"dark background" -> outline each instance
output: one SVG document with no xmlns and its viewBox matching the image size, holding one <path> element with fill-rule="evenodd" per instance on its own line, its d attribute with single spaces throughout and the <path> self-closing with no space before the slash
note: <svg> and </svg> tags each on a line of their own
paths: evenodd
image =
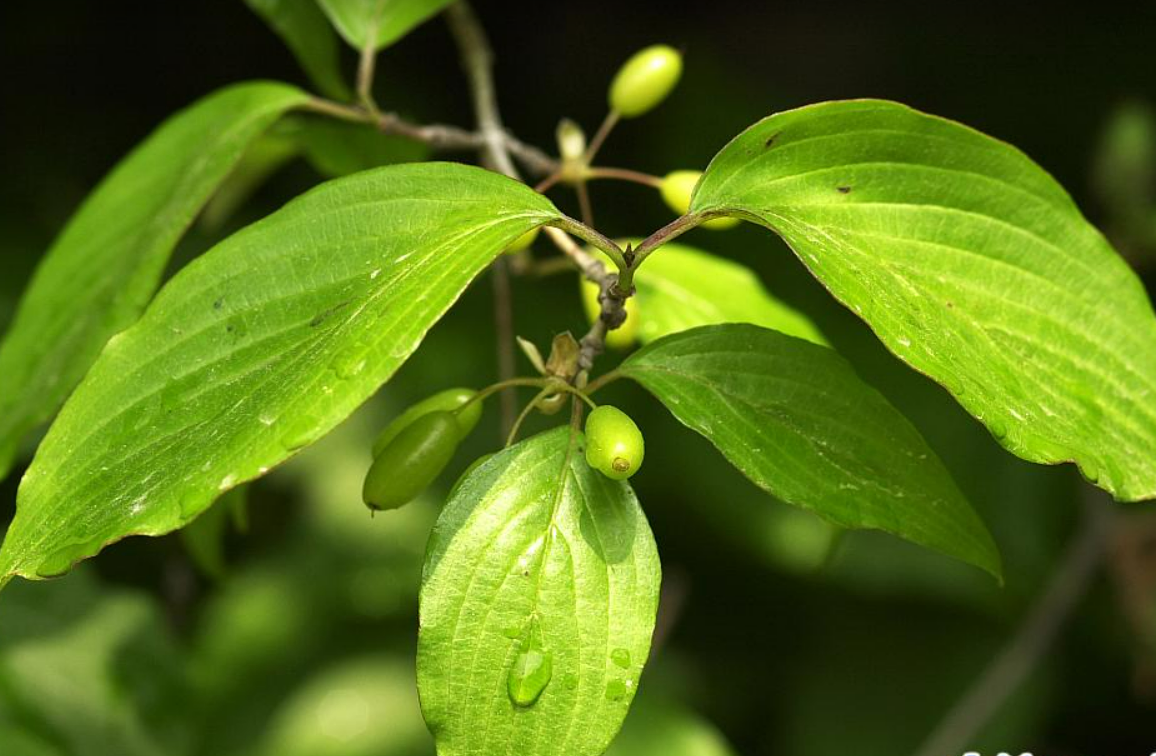
<svg viewBox="0 0 1156 756">
<path fill-rule="evenodd" d="M 694 232 L 685 240 L 757 268 L 772 291 L 810 313 L 859 371 L 913 418 L 988 523 L 1004 553 L 1008 585 L 1001 588 L 974 571 L 885 537 L 850 533 L 821 566 L 785 546 L 797 515 L 762 495 L 640 393 L 614 388 L 616 402 L 630 407 L 648 435 L 647 465 L 635 480 L 667 566 L 663 632 L 648 684 L 705 714 L 743 754 L 910 753 L 1016 627 L 1051 573 L 1073 529 L 1086 488 L 1071 469 L 1033 467 L 1008 455 L 939 388 L 893 361 L 861 324 L 826 296 L 779 243 L 755 228 L 724 233 Z M 717 0 L 682 9 L 670 4 L 596 0 L 582 3 L 478 2 L 498 56 L 496 74 L 505 123 L 518 135 L 549 150 L 558 118 L 571 116 L 592 132 L 604 114 L 606 83 L 632 50 L 660 40 L 685 50 L 686 74 L 672 97 L 651 115 L 619 126 L 598 161 L 661 174 L 677 168 L 701 168 L 732 135 L 766 114 L 825 99 L 880 96 L 961 121 L 1020 147 L 1065 185 L 1095 224 L 1114 224 L 1090 181 L 1098 143 L 1111 116 L 1123 102 L 1156 102 L 1156 5 L 981 3 L 766 3 Z M 121 156 L 173 111 L 226 83 L 255 77 L 305 82 L 288 50 L 240 0 L 185 3 L 3 1 L 0 11 L 0 327 L 42 252 L 85 194 Z M 1147 650 L 1120 608 L 1120 583 L 1103 572 L 1050 653 L 976 741 L 975 748 L 1044 754 L 1144 755 L 1156 749 L 1156 694 L 1135 681 Z M 176 648 L 197 647 L 213 599 L 225 589 L 193 574 L 176 538 L 125 541 L 95 560 L 100 592 L 129 585 L 155 598 Z M 472 113 L 452 42 L 442 22 L 434 19 L 380 57 L 378 100 L 420 121 L 469 125 Z M 493 346 L 471 329 L 488 316 L 489 286 L 475 286 L 368 411 L 367 426 L 437 386 L 490 381 Z M 412 648 L 413 584 L 390 611 L 360 615 L 346 607 L 282 648 L 277 684 L 240 686 L 260 718 L 276 708 L 280 690 L 348 650 L 382 643 L 404 655 Z M 253 488 L 253 531 L 228 543 L 237 572 L 310 558 L 299 577 L 308 597 L 343 579 L 317 550 L 344 548 L 337 542 L 298 545 L 307 507 L 300 480 L 275 474 Z M 583 328 L 573 280 L 516 281 L 518 332 L 543 345 L 558 330 Z M 669 212 L 647 188 L 605 183 L 593 187 L 598 228 L 609 235 L 643 235 L 669 220 Z M 320 179 L 302 163 L 279 172 L 231 227 L 264 214 Z M 180 253 L 186 260 L 220 235 L 196 228 Z M 18 474 L 0 484 L 0 518 L 11 516 Z M 496 422 L 492 408 L 473 450 L 492 451 Z M 576 214 L 570 195 L 557 192 L 560 207 Z M 36 605 L 35 590 L 19 588 L 23 600 Z M 413 583 L 412 564 L 396 573 Z M 1135 522 L 1151 527 L 1138 506 Z"/>
</svg>

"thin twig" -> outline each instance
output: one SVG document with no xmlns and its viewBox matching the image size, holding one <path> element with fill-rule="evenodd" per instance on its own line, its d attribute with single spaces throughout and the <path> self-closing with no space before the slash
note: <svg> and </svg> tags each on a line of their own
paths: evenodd
<svg viewBox="0 0 1156 756">
<path fill-rule="evenodd" d="M 460 52 L 462 65 L 470 86 L 478 129 L 482 139 L 481 152 L 483 165 L 516 180 L 521 180 L 506 143 L 507 135 L 502 125 L 492 73 L 493 55 L 483 27 L 468 3 L 461 0 L 447 9 L 446 16 L 453 36 Z M 494 312 L 499 380 L 507 380 L 513 376 L 516 369 L 514 350 L 514 328 L 508 262 L 500 255 L 491 267 L 494 296 Z M 500 433 L 504 438 L 514 429 L 516 409 L 514 392 L 507 390 L 500 393 Z"/>
<path fill-rule="evenodd" d="M 441 124 L 419 124 L 411 122 L 392 112 L 370 113 L 363 108 L 351 106 L 316 97 L 304 104 L 303 109 L 348 121 L 372 125 L 385 134 L 409 139 L 423 143 L 436 150 L 453 151 L 478 151 L 486 145 L 486 140 L 479 131 L 471 131 L 454 126 Z M 532 174 L 538 176 L 548 175 L 556 169 L 557 161 L 538 148 L 522 142 L 507 132 L 502 132 L 507 150 Z"/>
<path fill-rule="evenodd" d="M 612 110 L 606 116 L 595 135 L 589 144 L 587 149 L 583 157 L 584 164 L 588 165 L 595 157 L 609 135 L 620 119 L 620 114 L 616 111 Z"/>
<path fill-rule="evenodd" d="M 1047 586 L 1015 634 L 953 707 L 917 751 L 918 756 L 942 756 L 966 751 L 975 735 L 1021 684 L 1056 638 L 1058 632 L 1087 590 L 1101 560 L 1115 516 L 1104 495 L 1091 487 L 1086 487 L 1083 516 L 1077 532 Z"/>
<path fill-rule="evenodd" d="M 591 166 L 584 175 L 585 180 L 606 179 L 614 179 L 636 183 L 656 188 L 661 188 L 663 181 L 661 177 L 639 171 L 624 168 L 601 166 Z"/>
</svg>

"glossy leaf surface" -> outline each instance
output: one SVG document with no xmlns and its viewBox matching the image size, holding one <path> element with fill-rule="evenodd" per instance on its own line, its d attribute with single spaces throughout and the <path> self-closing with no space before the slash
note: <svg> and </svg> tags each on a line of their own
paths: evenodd
<svg viewBox="0 0 1156 756">
<path fill-rule="evenodd" d="M 525 756 L 598 756 L 621 726 L 649 651 L 658 600 L 660 567 L 651 531 L 630 487 L 591 470 L 583 460 L 581 434 L 572 439 L 567 426 L 531 438 L 488 459 L 459 485 L 435 526 L 427 553 L 420 604 L 418 679 L 424 715 L 437 741 L 440 755 L 515 753 Z"/>
<path fill-rule="evenodd" d="M 190 223 L 254 140 L 287 110 L 307 100 L 306 94 L 292 87 L 270 81 L 234 85 L 210 95 L 170 118 L 112 170 L 81 206 L 41 261 L 0 347 L 0 477 L 6 472 L 24 434 L 50 417 L 84 375 L 110 336 L 134 322 L 154 293 L 172 250 Z"/>
<path fill-rule="evenodd" d="M 697 328 L 668 336 L 636 352 L 618 369 L 653 393 L 681 422 L 705 436 L 749 479 L 783 501 L 811 510 L 840 527 L 879 529 L 966 561 L 1000 577 L 1000 559 L 989 533 L 919 433 L 882 395 L 858 378 L 844 359 L 831 349 L 750 325 L 723 325 Z"/>
<path fill-rule="evenodd" d="M 385 167 L 321 185 L 265 219 L 237 233 L 185 268 L 164 287 L 139 322 L 113 339 L 51 427 L 19 489 L 17 514 L 0 553 L 0 576 L 51 576 L 127 534 L 161 534 L 179 528 L 225 491 L 268 470 L 339 423 L 391 376 L 468 284 L 513 238 L 559 215 L 548 200 L 519 183 L 478 168 L 446 163 Z"/>
<path fill-rule="evenodd" d="M 890 102 L 869 100 L 825 103 L 771 116 L 743 132 L 717 155 L 695 191 L 691 212 L 735 214 L 776 231 L 838 299 L 858 313 L 898 357 L 943 385 L 1011 452 L 1036 463 L 1076 462 L 1086 477 L 1123 500 L 1156 497 L 1156 318 L 1140 281 L 1051 176 L 1015 148 L 961 125 Z"/>
</svg>

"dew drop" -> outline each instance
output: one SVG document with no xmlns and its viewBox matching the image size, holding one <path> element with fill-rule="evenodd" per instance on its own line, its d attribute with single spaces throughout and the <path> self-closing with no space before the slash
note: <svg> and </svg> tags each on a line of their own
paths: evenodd
<svg viewBox="0 0 1156 756">
<path fill-rule="evenodd" d="M 503 636 L 510 639 L 518 639 L 521 635 L 521 631 L 519 627 L 515 626 L 509 626 L 504 628 L 502 632 Z"/>
<path fill-rule="evenodd" d="M 366 359 L 364 355 L 360 353 L 347 353 L 338 356 L 333 362 L 333 369 L 335 374 L 342 379 L 349 379 L 354 377 L 362 372 L 366 365 Z"/>
<path fill-rule="evenodd" d="M 289 424 L 280 439 L 281 444 L 289 451 L 297 450 L 309 444 L 315 439 L 317 431 L 317 422 L 314 418 L 305 416 Z"/>
<path fill-rule="evenodd" d="M 629 667 L 631 662 L 631 657 L 629 651 L 624 648 L 616 648 L 611 652 L 610 657 L 613 663 L 619 667 L 625 669 Z"/>
<path fill-rule="evenodd" d="M 259 414 L 259 421 L 266 426 L 271 426 L 276 422 L 277 418 L 276 414 L 271 411 L 267 410 Z"/>
<path fill-rule="evenodd" d="M 997 440 L 1001 440 L 1005 439 L 1008 433 L 1006 424 L 1000 420 L 993 419 L 989 426 L 992 433 Z"/>
<path fill-rule="evenodd" d="M 69 572 L 73 564 L 81 558 L 80 550 L 76 543 L 52 552 L 36 569 L 36 576 L 43 578 L 52 578 L 61 576 Z"/>
<path fill-rule="evenodd" d="M 615 701 L 621 700 L 627 694 L 627 688 L 624 682 L 620 680 L 614 679 L 609 682 L 606 687 L 605 696 L 608 700 Z"/>
<path fill-rule="evenodd" d="M 507 689 L 510 700 L 517 706 L 528 707 L 536 703 L 549 683 L 552 675 L 552 659 L 550 654 L 543 649 L 531 646 L 522 649 L 516 657 L 508 675 Z"/>
</svg>

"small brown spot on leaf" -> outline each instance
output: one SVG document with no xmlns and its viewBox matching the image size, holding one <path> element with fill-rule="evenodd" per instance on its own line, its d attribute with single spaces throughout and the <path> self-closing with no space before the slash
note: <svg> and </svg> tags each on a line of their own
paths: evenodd
<svg viewBox="0 0 1156 756">
<path fill-rule="evenodd" d="M 852 191 L 852 187 L 845 185 L 843 186 L 838 186 L 837 191 L 842 194 L 847 194 Z"/>
<path fill-rule="evenodd" d="M 764 144 L 764 148 L 768 148 L 772 147 L 781 132 L 776 132 L 770 136 L 766 139 Z"/>
</svg>

